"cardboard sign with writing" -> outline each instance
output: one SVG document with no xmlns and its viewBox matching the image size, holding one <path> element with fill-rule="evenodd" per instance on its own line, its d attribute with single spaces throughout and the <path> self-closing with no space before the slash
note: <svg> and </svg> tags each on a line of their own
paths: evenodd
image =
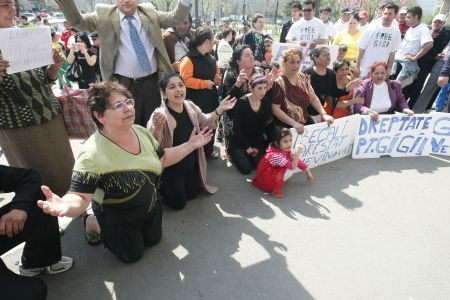
<svg viewBox="0 0 450 300">
<path fill-rule="evenodd" d="M 300 72 L 312 65 L 312 62 L 310 58 L 310 49 L 305 47 L 301 47 L 298 43 L 274 43 L 272 46 L 272 52 L 273 54 L 271 63 L 276 62 L 281 64 L 282 60 L 282 56 L 286 50 L 293 48 L 297 48 L 301 50 L 304 54 L 304 58 L 301 63 Z M 322 46 L 327 47 L 330 51 L 331 60 L 329 66 L 331 69 L 337 57 L 339 47 L 331 45 L 318 45 L 317 48 Z"/>
<path fill-rule="evenodd" d="M 354 140 L 354 136 L 359 116 L 355 115 L 338 119 L 329 127 L 326 122 L 305 126 L 305 131 L 300 137 L 294 129 L 290 129 L 293 135 L 293 141 L 297 143 L 301 143 L 305 148 L 301 158 L 311 168 L 337 160 L 351 154 Z"/>
<path fill-rule="evenodd" d="M 431 138 L 431 134 L 433 127 L 433 116 L 425 114 L 414 115 L 410 117 L 405 114 L 398 114 L 394 115 L 380 115 L 378 122 L 373 122 L 369 116 L 361 116 L 360 121 L 357 127 L 352 158 L 376 158 L 387 155 L 393 157 L 427 156 L 430 152 Z"/>
<path fill-rule="evenodd" d="M 442 155 L 450 156 L 450 113 L 432 113 L 433 119 L 431 142 L 431 153 L 435 154 Z"/>
<path fill-rule="evenodd" d="M 10 66 L 7 70 L 7 73 L 11 74 L 28 70 L 48 65 L 53 64 L 51 40 L 51 29 L 47 26 L 41 26 L 43 27 L 25 28 L 10 28 L 0 29 L 0 49 L 2 53 L 3 59 L 9 61 Z"/>
</svg>

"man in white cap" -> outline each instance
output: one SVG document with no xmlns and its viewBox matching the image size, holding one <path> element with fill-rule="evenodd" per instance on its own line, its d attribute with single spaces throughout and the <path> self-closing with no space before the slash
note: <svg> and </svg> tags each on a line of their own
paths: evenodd
<svg viewBox="0 0 450 300">
<path fill-rule="evenodd" d="M 347 25 L 349 21 L 350 17 L 351 13 L 352 15 L 352 10 L 349 8 L 343 8 L 341 11 L 340 15 L 340 19 L 338 19 L 334 25 L 335 31 L 337 33 L 339 32 L 347 29 Z"/>
<path fill-rule="evenodd" d="M 406 33 L 406 31 L 411 27 L 406 24 L 407 7 L 402 7 L 399 12 L 397 18 L 398 23 L 398 27 L 400 31 L 401 35 L 402 40 L 403 39 Z"/>
<path fill-rule="evenodd" d="M 423 56 L 418 60 L 418 63 L 420 70 L 416 80 L 409 87 L 404 90 L 405 98 L 406 99 L 410 98 L 409 105 L 412 109 L 413 108 L 419 96 L 424 85 L 426 79 L 430 73 L 434 65 L 438 59 L 438 55 L 443 52 L 450 39 L 450 31 L 445 28 L 446 18 L 445 14 L 438 14 L 433 18 L 430 32 L 433 39 L 433 47 Z"/>
</svg>

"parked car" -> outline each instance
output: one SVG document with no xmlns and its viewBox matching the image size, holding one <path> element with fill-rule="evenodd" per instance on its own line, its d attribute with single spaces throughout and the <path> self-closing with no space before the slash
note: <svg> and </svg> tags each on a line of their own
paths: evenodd
<svg viewBox="0 0 450 300">
<path fill-rule="evenodd" d="M 51 13 L 51 18 L 54 19 L 65 19 L 65 17 L 63 13 L 61 12 L 55 12 Z"/>
<path fill-rule="evenodd" d="M 25 13 L 20 14 L 26 16 L 27 18 L 27 22 L 29 23 L 33 21 L 35 19 L 36 15 L 33 13 L 27 12 L 23 12 Z"/>
<path fill-rule="evenodd" d="M 48 20 L 51 27 L 57 32 L 61 32 L 65 29 L 64 27 L 64 23 L 65 19 L 53 19 L 53 18 Z"/>
</svg>

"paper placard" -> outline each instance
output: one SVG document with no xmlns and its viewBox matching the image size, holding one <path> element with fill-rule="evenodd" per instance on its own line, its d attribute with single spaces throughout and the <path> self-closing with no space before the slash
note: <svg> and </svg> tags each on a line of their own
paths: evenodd
<svg viewBox="0 0 450 300">
<path fill-rule="evenodd" d="M 450 113 L 432 113 L 433 121 L 431 141 L 431 153 L 435 154 L 442 155 L 450 156 Z"/>
<path fill-rule="evenodd" d="M 26 28 L 10 28 L 0 29 L 0 50 L 2 53 L 3 59 L 9 61 L 10 66 L 7 70 L 7 73 L 11 74 L 28 70 L 48 65 L 53 64 L 51 37 L 51 29 L 47 26 L 40 26 L 42 27 Z"/>
<path fill-rule="evenodd" d="M 393 115 L 380 115 L 378 122 L 373 122 L 369 116 L 361 116 L 360 121 L 357 127 L 352 158 L 378 158 L 385 155 L 397 157 L 425 156 L 429 154 L 431 149 L 431 137 L 434 122 L 432 114 L 422 114 L 414 115 L 410 117 L 405 114 L 397 114 Z"/>
<path fill-rule="evenodd" d="M 292 48 L 297 48 L 301 50 L 304 54 L 304 58 L 301 63 L 300 72 L 312 65 L 312 62 L 310 58 L 310 49 L 306 47 L 302 47 L 297 43 L 273 43 L 272 48 L 272 52 L 273 54 L 271 63 L 276 62 L 281 64 L 282 60 L 282 56 L 285 51 Z M 323 47 L 321 46 L 327 47 L 330 51 L 331 60 L 330 61 L 329 67 L 332 68 L 335 61 L 337 57 L 339 47 L 331 45 L 319 45 L 316 47 Z"/>
<path fill-rule="evenodd" d="M 299 137 L 295 129 L 291 129 L 293 136 L 293 141 L 297 143 L 301 143 L 305 148 L 301 157 L 302 161 L 306 163 L 311 168 L 334 161 L 347 156 L 351 155 L 355 134 L 356 126 L 358 123 L 359 116 L 355 115 L 335 120 L 333 124 L 329 126 L 324 122 L 312 125 L 305 126 L 305 131 Z"/>
</svg>

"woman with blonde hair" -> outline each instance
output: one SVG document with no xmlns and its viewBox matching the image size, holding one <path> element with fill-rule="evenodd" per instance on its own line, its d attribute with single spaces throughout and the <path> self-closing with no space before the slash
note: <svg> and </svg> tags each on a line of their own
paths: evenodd
<svg viewBox="0 0 450 300">
<path fill-rule="evenodd" d="M 323 120 L 330 124 L 335 120 L 327 114 L 315 93 L 311 85 L 310 76 L 299 72 L 303 55 L 301 50 L 292 48 L 286 51 L 282 57 L 282 61 L 283 75 L 278 77 L 275 81 L 272 88 L 273 92 L 272 111 L 276 118 L 275 123 L 276 126 L 291 127 L 296 129 L 299 134 L 303 133 L 304 129 L 304 125 L 314 123 L 307 111 L 308 107 L 311 106 L 319 112 Z"/>
</svg>

